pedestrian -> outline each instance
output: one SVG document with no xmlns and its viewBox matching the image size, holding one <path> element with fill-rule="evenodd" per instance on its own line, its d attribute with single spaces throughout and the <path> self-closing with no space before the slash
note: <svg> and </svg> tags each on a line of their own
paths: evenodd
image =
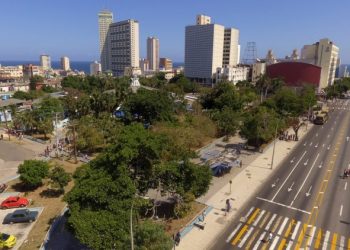
<svg viewBox="0 0 350 250">
<path fill-rule="evenodd" d="M 3 134 L 1 134 L 1 140 L 3 140 Z"/>
<path fill-rule="evenodd" d="M 226 214 L 230 212 L 231 208 L 230 200 L 228 199 L 226 199 L 226 204 L 225 217 L 226 215 Z"/>
<path fill-rule="evenodd" d="M 267 242 L 269 242 L 273 239 L 273 235 L 271 231 L 270 230 Z"/>
<path fill-rule="evenodd" d="M 177 232 L 177 233 L 174 238 L 175 245 L 178 246 L 181 240 L 181 236 L 180 232 Z"/>
</svg>

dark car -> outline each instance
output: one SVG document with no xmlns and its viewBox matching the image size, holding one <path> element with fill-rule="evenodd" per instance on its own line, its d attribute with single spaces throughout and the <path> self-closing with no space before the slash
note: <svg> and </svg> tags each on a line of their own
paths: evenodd
<svg viewBox="0 0 350 250">
<path fill-rule="evenodd" d="M 7 186 L 8 185 L 4 184 L 0 183 L 0 193 L 4 192 L 6 190 Z"/>
<path fill-rule="evenodd" d="M 38 216 L 38 211 L 32 211 L 28 209 L 19 209 L 17 210 L 16 210 L 12 213 L 7 214 L 3 221 L 3 224 L 22 223 L 25 222 L 31 222 L 35 221 Z"/>
</svg>

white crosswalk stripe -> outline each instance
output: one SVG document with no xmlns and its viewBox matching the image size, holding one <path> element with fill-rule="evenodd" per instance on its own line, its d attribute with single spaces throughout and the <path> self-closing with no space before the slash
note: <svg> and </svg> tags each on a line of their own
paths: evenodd
<svg viewBox="0 0 350 250">
<path fill-rule="evenodd" d="M 242 247 L 252 232 L 253 232 L 254 228 L 252 227 L 251 227 L 246 234 L 238 246 L 240 249 Z"/>
<path fill-rule="evenodd" d="M 268 230 L 269 230 L 272 224 L 277 216 L 277 214 L 274 214 L 271 218 L 268 224 L 265 229 Z"/>
<path fill-rule="evenodd" d="M 290 218 L 286 217 L 283 222 L 280 228 L 279 227 L 278 235 L 282 235 L 282 233 L 284 229 L 284 228 L 286 225 L 289 219 Z"/>
<path fill-rule="evenodd" d="M 265 210 L 262 210 L 257 219 L 254 221 L 253 226 L 256 226 L 259 222 L 265 213 Z"/>
<path fill-rule="evenodd" d="M 263 232 L 256 243 L 253 248 L 253 250 L 257 250 L 262 242 L 263 242 L 266 232 Z"/>
<path fill-rule="evenodd" d="M 242 223 L 239 223 L 239 224 L 229 236 L 226 241 L 227 243 L 231 241 L 232 238 L 240 228 L 242 225 Z"/>
<path fill-rule="evenodd" d="M 327 230 L 324 238 L 323 245 L 323 246 L 322 250 L 327 250 L 329 237 L 330 237 L 330 232 L 328 231 Z"/>
<path fill-rule="evenodd" d="M 340 246 L 339 250 L 340 250 L 344 249 L 345 239 L 345 238 L 346 237 L 342 236 L 341 235 Z"/>
<path fill-rule="evenodd" d="M 311 247 L 312 243 L 314 239 L 314 235 L 316 231 L 316 227 L 314 226 L 311 231 L 310 237 L 308 243 L 308 247 Z"/>
<path fill-rule="evenodd" d="M 275 236 L 271 245 L 269 249 L 271 250 L 275 250 L 276 249 L 276 245 L 279 240 L 279 237 L 277 236 Z"/>
</svg>

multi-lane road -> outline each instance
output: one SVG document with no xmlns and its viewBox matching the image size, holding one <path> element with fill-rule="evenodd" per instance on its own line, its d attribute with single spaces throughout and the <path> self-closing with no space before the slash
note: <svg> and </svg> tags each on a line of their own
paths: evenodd
<svg viewBox="0 0 350 250">
<path fill-rule="evenodd" d="M 232 223 L 216 242 L 212 249 L 350 249 L 350 179 L 341 178 L 345 169 L 350 167 L 350 100 L 339 100 L 332 105 L 329 121 L 322 125 L 315 125 L 303 139 L 295 149 L 282 163 L 263 187 L 245 206 L 240 217 Z M 272 239 L 268 241 L 268 234 L 272 234 Z"/>
</svg>

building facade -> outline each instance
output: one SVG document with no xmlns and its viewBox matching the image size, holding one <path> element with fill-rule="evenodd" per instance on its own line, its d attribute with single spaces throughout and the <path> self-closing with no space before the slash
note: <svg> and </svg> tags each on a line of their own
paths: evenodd
<svg viewBox="0 0 350 250">
<path fill-rule="evenodd" d="M 339 53 L 339 47 L 335 46 L 333 42 L 328 39 L 322 39 L 314 44 L 310 45 L 306 45 L 302 48 L 301 55 L 301 60 L 304 62 L 313 64 L 321 67 L 321 76 L 319 88 L 323 89 L 329 86 L 333 85 L 334 81 L 337 64 Z"/>
<path fill-rule="evenodd" d="M 29 79 L 34 76 L 37 75 L 43 76 L 42 68 L 39 66 L 31 64 L 26 64 L 28 65 L 23 65 L 23 75 L 24 79 Z"/>
<path fill-rule="evenodd" d="M 149 63 L 148 59 L 144 58 L 141 58 L 140 61 L 140 68 L 142 73 L 144 73 L 148 71 L 149 71 Z"/>
<path fill-rule="evenodd" d="M 123 21 L 110 24 L 109 36 L 110 42 L 110 69 L 113 73 L 115 75 L 119 76 L 124 75 L 124 71 L 126 67 L 139 67 L 139 25 L 138 21 L 131 19 Z"/>
<path fill-rule="evenodd" d="M 15 80 L 23 78 L 23 66 L 9 66 L 1 67 L 0 65 L 0 81 L 8 81 Z"/>
<path fill-rule="evenodd" d="M 61 58 L 61 69 L 65 71 L 69 71 L 70 69 L 70 61 L 68 57 L 66 56 L 65 56 Z"/>
<path fill-rule="evenodd" d="M 159 39 L 154 37 L 148 37 L 147 40 L 147 58 L 149 62 L 149 69 L 153 71 L 158 71 L 159 69 Z"/>
<path fill-rule="evenodd" d="M 321 67 L 312 64 L 295 61 L 285 61 L 287 62 L 282 62 L 274 64 L 267 66 L 266 73 L 269 78 L 280 78 L 285 82 L 286 86 L 295 87 L 301 87 L 306 84 L 310 84 L 319 89 L 320 84 L 321 74 Z"/>
<path fill-rule="evenodd" d="M 109 64 L 110 66 L 109 59 L 109 29 L 110 25 L 113 21 L 113 13 L 107 10 L 102 10 L 104 11 L 99 12 L 98 16 L 99 34 L 99 46 L 100 58 L 102 69 L 102 71 L 106 71 L 109 70 Z"/>
<path fill-rule="evenodd" d="M 199 14 L 201 15 L 197 15 L 196 20 L 196 24 L 198 25 L 202 25 L 211 24 L 211 17 L 205 15 Z"/>
<path fill-rule="evenodd" d="M 173 68 L 173 64 L 171 59 L 167 58 L 160 58 L 160 68 L 161 68 L 167 71 L 168 70 L 172 70 Z"/>
<path fill-rule="evenodd" d="M 40 55 L 40 64 L 43 70 L 47 70 L 51 69 L 51 59 L 49 55 Z"/>
<path fill-rule="evenodd" d="M 248 80 L 248 76 L 249 74 L 250 68 L 246 66 L 223 66 L 225 67 L 217 68 L 216 75 L 216 82 L 226 81 L 231 82 L 235 85 L 240 81 L 243 81 Z"/>
<path fill-rule="evenodd" d="M 212 84 L 215 76 L 216 70 L 218 67 L 222 67 L 224 38 L 224 26 L 216 24 L 206 24 L 204 25 L 194 25 L 186 27 L 185 36 L 185 76 L 200 83 L 207 84 Z"/>
<path fill-rule="evenodd" d="M 102 71 L 102 67 L 100 63 L 96 61 L 95 61 L 91 63 L 90 66 L 90 75 L 97 75 L 101 73 Z"/>
<path fill-rule="evenodd" d="M 264 61 L 260 61 L 255 63 L 252 65 L 252 72 L 251 79 L 254 83 L 258 81 L 260 77 L 266 73 L 266 63 Z"/>
<path fill-rule="evenodd" d="M 224 32 L 224 39 L 223 62 L 222 64 L 224 68 L 224 66 L 228 66 L 232 67 L 237 65 L 239 61 L 239 55 L 240 51 L 239 44 L 239 30 L 232 28 L 226 28 Z"/>
</svg>

